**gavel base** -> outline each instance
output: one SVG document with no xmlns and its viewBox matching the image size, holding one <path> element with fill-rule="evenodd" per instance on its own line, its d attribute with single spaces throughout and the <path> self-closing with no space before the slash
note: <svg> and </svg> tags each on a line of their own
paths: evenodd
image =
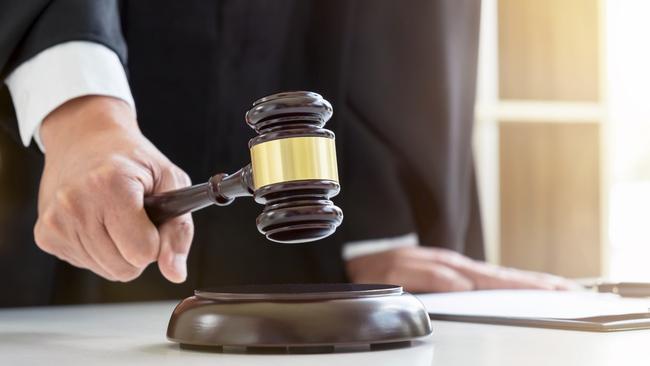
<svg viewBox="0 0 650 366">
<path fill-rule="evenodd" d="M 244 347 L 248 352 L 297 353 L 330 352 L 341 346 L 368 346 L 381 349 L 409 345 L 410 341 L 431 334 L 432 330 L 427 312 L 419 300 L 398 286 L 384 285 L 341 284 L 320 284 L 316 285 L 261 285 L 224 287 L 195 291 L 195 295 L 185 299 L 175 308 L 169 323 L 167 336 L 170 341 L 180 343 L 183 348 L 219 351 L 224 347 Z"/>
</svg>

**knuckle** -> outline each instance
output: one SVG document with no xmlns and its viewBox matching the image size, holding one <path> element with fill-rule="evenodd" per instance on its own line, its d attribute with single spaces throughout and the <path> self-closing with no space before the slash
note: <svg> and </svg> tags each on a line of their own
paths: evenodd
<svg viewBox="0 0 650 366">
<path fill-rule="evenodd" d="M 179 169 L 173 165 L 171 164 L 165 164 L 161 169 L 161 174 L 166 178 L 173 178 L 177 176 L 178 174 Z"/>
<path fill-rule="evenodd" d="M 93 186 L 102 186 L 105 182 L 107 178 L 107 170 L 102 165 L 93 169 L 89 170 L 86 176 L 86 184 Z"/>
<path fill-rule="evenodd" d="M 58 220 L 56 215 L 53 210 L 47 210 L 42 214 L 40 215 L 35 226 L 35 234 L 37 233 L 41 234 L 46 231 L 51 230 L 58 227 Z"/>
<path fill-rule="evenodd" d="M 114 189 L 115 190 L 119 190 L 124 188 L 124 187 L 128 182 L 127 176 L 121 173 L 122 172 L 113 171 L 109 174 L 108 174 L 105 180 L 105 184 Z"/>
<path fill-rule="evenodd" d="M 53 254 L 55 247 L 54 243 L 50 237 L 49 237 L 44 233 L 47 231 L 40 229 L 37 223 L 34 230 L 34 239 L 37 246 L 42 250 L 48 253 Z"/>
<path fill-rule="evenodd" d="M 180 185 L 184 186 L 188 186 L 191 185 L 191 179 L 187 173 L 176 167 L 175 172 L 178 181 Z"/>
<path fill-rule="evenodd" d="M 174 185 L 178 184 L 179 182 L 179 169 L 174 166 L 170 164 L 163 166 L 161 170 L 161 175 L 162 179 L 168 182 L 174 183 Z"/>
<path fill-rule="evenodd" d="M 71 226 L 80 225 L 84 223 L 86 219 L 83 213 L 85 204 L 81 198 L 83 194 L 78 189 L 70 188 L 62 188 L 55 192 L 53 203 L 43 214 L 43 219 L 45 226 L 52 230 L 62 232 L 65 226 Z"/>
<path fill-rule="evenodd" d="M 129 164 L 123 157 L 111 156 L 87 173 L 86 178 L 86 182 L 90 187 L 102 189 L 110 188 L 120 188 L 129 182 Z"/>
<path fill-rule="evenodd" d="M 86 184 L 87 186 L 95 189 L 100 190 L 107 186 L 111 178 L 112 172 L 108 168 L 101 167 L 91 170 L 93 171 L 88 172 L 86 180 Z"/>
<path fill-rule="evenodd" d="M 55 198 L 54 202 L 58 210 L 61 210 L 68 213 L 76 211 L 76 193 L 74 190 L 67 188 L 63 188 L 55 192 Z"/>
<path fill-rule="evenodd" d="M 184 220 L 180 221 L 177 227 L 178 232 L 182 238 L 192 238 L 194 233 L 194 226 L 192 221 L 191 219 L 189 220 Z"/>
<path fill-rule="evenodd" d="M 448 260 L 452 263 L 457 264 L 461 264 L 467 261 L 467 257 L 466 257 L 459 253 L 454 251 L 450 251 L 446 254 L 448 255 Z"/>
<path fill-rule="evenodd" d="M 107 168 L 106 171 L 99 173 L 94 173 L 95 177 L 91 179 L 95 182 L 91 185 L 96 191 L 100 193 L 103 198 L 104 202 L 109 203 L 109 207 L 118 206 L 125 208 L 134 209 L 139 207 L 142 190 L 142 186 L 137 176 L 129 173 L 118 168 Z"/>
<path fill-rule="evenodd" d="M 107 170 L 106 175 L 104 178 L 104 185 L 112 190 L 124 190 L 130 185 L 133 180 L 132 179 L 127 172 L 125 172 L 116 167 L 108 167 Z"/>
<path fill-rule="evenodd" d="M 462 255 L 454 251 L 444 248 L 438 248 L 440 249 L 435 252 L 435 254 L 438 260 L 445 262 L 454 264 L 458 264 L 462 262 L 464 258 Z"/>
<path fill-rule="evenodd" d="M 160 174 L 161 180 L 167 186 L 175 188 L 181 188 L 186 186 L 191 185 L 191 180 L 189 176 L 182 170 L 174 165 L 170 163 L 161 167 Z"/>
</svg>

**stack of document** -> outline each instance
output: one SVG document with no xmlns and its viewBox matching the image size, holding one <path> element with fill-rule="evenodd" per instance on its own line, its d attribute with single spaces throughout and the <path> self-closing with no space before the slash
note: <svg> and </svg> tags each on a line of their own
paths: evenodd
<svg viewBox="0 0 650 366">
<path fill-rule="evenodd" d="M 617 295 L 582 291 L 571 292 L 526 290 L 492 290 L 466 292 L 416 295 L 426 307 L 431 319 L 509 325 L 553 328 L 592 331 L 611 331 L 650 328 L 650 299 L 624 298 Z"/>
</svg>

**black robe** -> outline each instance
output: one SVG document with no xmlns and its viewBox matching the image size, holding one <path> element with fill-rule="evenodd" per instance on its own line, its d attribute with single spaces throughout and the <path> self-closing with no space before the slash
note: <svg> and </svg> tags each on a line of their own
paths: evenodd
<svg viewBox="0 0 650 366">
<path fill-rule="evenodd" d="M 344 210 L 345 221 L 333 237 L 310 244 L 284 245 L 268 242 L 256 231 L 255 218 L 262 208 L 251 200 L 240 199 L 229 207 L 211 207 L 194 214 L 196 233 L 189 259 L 189 277 L 184 285 L 168 284 L 152 264 L 139 279 L 127 284 L 112 283 L 39 252 L 33 241 L 31 228 L 36 218 L 35 204 L 41 159 L 37 151 L 28 152 L 6 136 L 1 138 L 3 164 L 0 169 L 1 206 L 0 211 L 0 274 L 8 291 L 0 291 L 0 306 L 163 299 L 188 296 L 193 288 L 222 284 L 347 281 L 340 250 L 343 242 L 418 233 L 422 245 L 451 248 L 477 258 L 484 256 L 471 150 L 480 3 L 474 0 L 446 0 L 424 1 L 269 0 L 225 1 L 185 0 L 91 1 L 85 0 L 17 1 L 1 0 L 0 5 L 0 69 L 3 80 L 16 66 L 48 47 L 65 41 L 84 40 L 102 43 L 117 53 L 127 69 L 142 131 L 156 146 L 198 183 L 218 172 L 233 172 L 250 161 L 246 142 L 255 134 L 244 122 L 243 115 L 257 97 L 285 90 L 309 90 L 319 92 L 334 105 L 334 117 L 327 126 L 336 133 L 342 193 L 333 200 Z M 0 122 L 9 134 L 17 135 L 15 117 L 6 87 L 0 91 Z"/>
</svg>

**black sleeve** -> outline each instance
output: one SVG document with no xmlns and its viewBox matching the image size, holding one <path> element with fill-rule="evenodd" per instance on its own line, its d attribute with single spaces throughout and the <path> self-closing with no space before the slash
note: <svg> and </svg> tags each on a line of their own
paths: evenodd
<svg viewBox="0 0 650 366">
<path fill-rule="evenodd" d="M 471 145 L 477 60 L 480 2 L 475 0 L 411 1 L 407 7 L 400 2 L 386 0 L 376 0 L 371 9 L 359 6 L 354 15 L 355 21 L 348 76 L 347 106 L 374 140 L 380 142 L 390 153 L 394 162 L 385 159 L 381 161 L 399 177 L 399 188 L 392 188 L 392 194 L 400 195 L 408 205 L 407 212 L 366 211 L 366 217 L 375 217 L 377 223 L 393 221 L 401 216 L 410 216 L 422 244 L 446 247 L 480 257 L 481 238 Z"/>
<path fill-rule="evenodd" d="M 116 52 L 122 62 L 126 64 L 126 46 L 121 31 L 118 0 L 30 0 L 26 1 L 0 0 L 0 80 L 4 80 L 17 66 L 44 50 L 57 44 L 69 41 L 80 40 L 101 43 Z M 0 125 L 16 137 L 18 133 L 14 110 L 7 87 L 3 82 L 0 91 Z"/>
</svg>

